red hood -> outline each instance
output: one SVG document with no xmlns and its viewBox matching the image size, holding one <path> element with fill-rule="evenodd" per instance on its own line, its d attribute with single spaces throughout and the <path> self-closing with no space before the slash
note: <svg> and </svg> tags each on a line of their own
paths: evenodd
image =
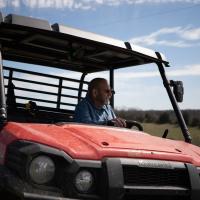
<svg viewBox="0 0 200 200">
<path fill-rule="evenodd" d="M 9 143 L 14 140 L 25 140 L 32 141 L 47 145 L 64 151 L 73 158 L 99 160 L 105 157 L 118 157 L 141 158 L 153 159 L 172 160 L 192 163 L 196 165 L 200 166 L 200 148 L 182 141 L 175 141 L 152 136 L 143 132 L 119 128 L 105 127 L 76 124 L 66 124 L 61 126 L 46 124 L 35 124 L 17 123 L 9 122 L 4 128 L 0 137 L 4 143 Z"/>
</svg>

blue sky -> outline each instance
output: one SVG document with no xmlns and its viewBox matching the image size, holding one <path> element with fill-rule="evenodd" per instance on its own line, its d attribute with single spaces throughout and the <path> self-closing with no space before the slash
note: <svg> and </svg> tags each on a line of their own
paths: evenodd
<svg viewBox="0 0 200 200">
<path fill-rule="evenodd" d="M 184 102 L 179 105 L 183 109 L 200 109 L 200 19 L 200 0 L 0 0 L 0 6 L 1 12 L 5 15 L 12 13 L 45 19 L 52 24 L 57 23 L 108 36 L 125 41 L 129 41 L 135 44 L 164 53 L 170 63 L 171 67 L 166 69 L 167 73 L 169 79 L 180 80 L 184 82 L 185 89 Z M 170 103 L 159 76 L 158 75 L 156 66 L 152 65 L 147 65 L 117 71 L 115 84 L 116 96 L 115 104 L 117 108 L 159 109 L 171 109 Z M 97 76 L 107 76 L 101 74 Z"/>
</svg>

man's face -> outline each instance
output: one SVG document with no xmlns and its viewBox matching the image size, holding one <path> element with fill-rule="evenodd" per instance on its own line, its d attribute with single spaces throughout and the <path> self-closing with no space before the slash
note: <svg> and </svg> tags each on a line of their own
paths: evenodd
<svg viewBox="0 0 200 200">
<path fill-rule="evenodd" d="M 111 89 L 106 80 L 104 81 L 102 81 L 100 82 L 98 87 L 96 91 L 97 91 L 96 96 L 96 101 L 100 103 L 99 104 L 103 106 L 104 105 L 109 104 L 109 101 L 112 95 L 112 93 Z"/>
</svg>

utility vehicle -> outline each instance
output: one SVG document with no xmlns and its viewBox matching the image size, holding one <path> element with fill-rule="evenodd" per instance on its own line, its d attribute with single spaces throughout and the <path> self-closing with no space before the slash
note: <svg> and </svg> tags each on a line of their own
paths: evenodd
<svg viewBox="0 0 200 200">
<path fill-rule="evenodd" d="M 190 135 L 177 102 L 182 101 L 183 91 L 182 81 L 169 81 L 166 76 L 165 69 L 169 64 L 163 54 L 130 43 L 56 24 L 49 25 L 49 21 L 11 14 L 6 16 L 0 15 L 0 199 L 18 199 L 71 200 L 75 199 L 110 200 L 145 200 L 149 199 L 176 200 L 200 200 L 200 148 L 192 144 Z M 86 94 L 88 81 L 84 78 L 89 74 L 104 71 L 109 71 L 110 86 L 114 89 L 114 73 L 116 69 L 145 65 L 153 62 L 157 67 L 182 131 L 185 141 L 177 141 L 166 138 L 166 131 L 162 138 L 153 136 L 142 131 L 142 125 L 137 122 L 131 122 L 129 126 L 137 126 L 138 130 L 127 128 L 120 128 L 109 126 L 102 126 L 73 123 L 73 115 L 75 106 Z M 60 75 L 50 73 L 55 69 L 66 71 Z M 78 79 L 71 74 L 78 72 L 82 75 Z M 114 94 L 110 102 L 114 107 Z M 40 71 L 35 70 L 35 65 L 40 66 Z M 7 63 L 13 63 L 13 66 L 6 66 Z M 23 67 L 17 67 L 20 63 Z"/>
</svg>

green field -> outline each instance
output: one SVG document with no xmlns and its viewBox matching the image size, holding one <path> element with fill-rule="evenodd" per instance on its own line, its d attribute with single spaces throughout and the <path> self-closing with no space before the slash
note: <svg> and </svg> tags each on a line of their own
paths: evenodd
<svg viewBox="0 0 200 200">
<path fill-rule="evenodd" d="M 176 125 L 172 124 L 161 124 L 147 123 L 143 123 L 144 129 L 144 131 L 153 135 L 157 136 L 162 137 L 163 134 L 165 130 L 166 129 L 170 130 L 169 131 L 167 138 L 179 140 L 184 140 L 184 139 L 181 132 L 180 128 Z M 192 137 L 192 143 L 196 145 L 200 146 L 200 128 L 196 127 L 189 127 L 189 131 Z"/>
</svg>

